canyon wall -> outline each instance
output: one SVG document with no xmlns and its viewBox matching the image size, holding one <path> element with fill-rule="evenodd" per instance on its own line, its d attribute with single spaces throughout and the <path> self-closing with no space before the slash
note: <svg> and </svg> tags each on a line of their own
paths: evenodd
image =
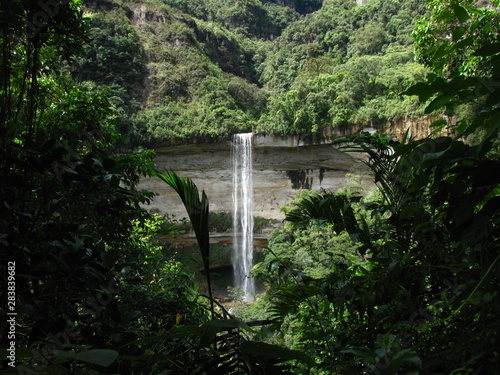
<svg viewBox="0 0 500 375">
<path fill-rule="evenodd" d="M 356 133 L 362 130 L 387 134 L 401 140 L 406 132 L 411 136 L 417 138 L 425 138 L 431 131 L 428 125 L 439 118 L 435 117 L 423 117 L 415 119 L 408 118 L 373 127 L 339 128 L 324 129 L 318 144 L 311 145 L 295 136 L 283 137 L 260 135 L 254 136 L 253 165 L 254 195 L 254 215 L 266 218 L 282 220 L 284 216 L 279 207 L 288 205 L 300 189 L 325 190 L 335 192 L 340 191 L 349 186 L 358 185 L 367 192 L 372 191 L 374 187 L 372 174 L 360 158 L 360 154 L 347 154 L 328 144 L 333 139 Z M 205 190 L 210 201 L 211 212 L 232 212 L 232 171 L 231 142 L 211 144 L 198 144 L 157 148 L 156 162 L 160 171 L 171 169 L 183 177 L 191 178 L 199 188 Z M 142 179 L 141 187 L 155 192 L 157 196 L 147 208 L 160 213 L 174 215 L 179 219 L 187 215 L 176 193 L 160 179 Z"/>
<path fill-rule="evenodd" d="M 342 190 L 349 186 L 359 186 L 368 191 L 373 190 L 372 174 L 359 158 L 341 151 L 330 145 L 304 145 L 297 139 L 292 137 L 286 138 L 258 136 L 254 138 L 253 161 L 254 209 L 254 215 L 266 218 L 282 220 L 284 215 L 279 208 L 291 202 L 300 189 L 323 189 L 334 192 Z M 209 199 L 211 212 L 232 212 L 232 173 L 231 142 L 225 143 L 189 145 L 163 148 L 157 149 L 156 163 L 160 171 L 171 169 L 183 177 L 191 178 L 199 188 L 205 190 Z M 164 214 L 175 215 L 177 219 L 187 216 L 180 200 L 172 188 L 157 178 L 142 179 L 141 187 L 155 192 L 157 196 L 147 209 Z"/>
</svg>

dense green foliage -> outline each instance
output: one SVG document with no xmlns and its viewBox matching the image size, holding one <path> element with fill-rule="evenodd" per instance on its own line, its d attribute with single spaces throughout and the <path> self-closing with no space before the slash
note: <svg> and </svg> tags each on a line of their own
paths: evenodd
<svg viewBox="0 0 500 375">
<path fill-rule="evenodd" d="M 425 12 L 425 1 L 392 1 L 372 0 L 362 7 L 353 0 L 270 2 L 260 0 L 230 1 L 207 0 L 194 2 L 174 0 L 150 1 L 139 3 L 128 1 L 100 1 L 84 2 L 89 15 L 92 41 L 74 69 L 74 76 L 81 81 L 89 81 L 112 86 L 113 103 L 120 111 L 120 130 L 129 144 L 154 146 L 195 141 L 215 141 L 229 137 L 233 133 L 250 131 L 286 135 L 294 134 L 310 140 L 321 136 L 324 129 L 374 125 L 383 128 L 389 122 L 422 115 L 418 100 L 410 97 L 402 99 L 399 93 L 425 76 L 425 69 L 413 61 L 411 32 L 415 23 Z"/>
<path fill-rule="evenodd" d="M 286 359 L 309 360 L 304 355 L 285 349 L 250 342 L 238 332 L 253 332 L 249 325 L 230 319 L 209 321 L 215 316 L 214 299 L 200 297 L 192 278 L 173 257 L 169 250 L 156 242 L 163 218 L 148 213 L 141 205 L 148 202 L 154 194 L 138 189 L 139 177 L 155 175 L 152 151 L 141 149 L 120 152 L 116 126 L 122 120 L 109 99 L 109 92 L 90 84 L 78 85 L 65 69 L 89 37 L 78 2 L 51 2 L 49 7 L 41 8 L 39 3 L 10 1 L 2 3 L 0 15 L 2 30 L 0 61 L 2 76 L 0 87 L 0 204 L 1 294 L 4 322 L 1 326 L 2 373 L 81 374 L 150 374 L 215 373 L 219 369 L 228 375 L 236 368 L 249 368 L 253 373 L 266 374 Z M 125 87 L 129 77 L 125 72 L 120 78 L 99 70 L 100 79 L 109 79 L 112 85 L 125 85 L 123 100 L 133 100 L 133 87 Z M 196 210 L 190 218 L 198 235 L 198 228 L 207 228 L 208 204 L 202 214 Z M 121 38 L 132 30 L 126 27 L 104 41 L 132 46 Z M 198 239 L 202 249 L 208 253 L 207 232 L 203 229 Z M 217 337 L 223 334 L 234 343 L 229 346 Z M 194 188 L 191 182 L 179 194 Z M 34 25 L 22 23 L 32 18 Z M 89 65 L 100 61 L 89 59 Z M 130 67 L 141 67 L 132 61 Z M 217 318 L 229 316 L 223 312 Z M 110 64 L 114 59 L 103 58 Z"/>
<path fill-rule="evenodd" d="M 110 91 L 110 101 L 117 110 L 118 121 L 116 125 L 119 132 L 127 138 L 123 141 L 130 143 L 129 137 L 133 127 L 130 117 L 139 109 L 143 94 L 142 84 L 147 74 L 144 51 L 136 31 L 130 23 L 123 10 L 114 9 L 104 13 L 99 17 L 90 17 L 88 23 L 90 31 L 91 44 L 85 45 L 83 57 L 79 60 L 78 67 L 73 75 L 77 80 L 88 81 L 109 87 Z"/>
<path fill-rule="evenodd" d="M 418 60 L 432 68 L 435 72 L 448 76 L 458 72 L 465 75 L 473 76 L 491 74 L 491 69 L 494 65 L 489 53 L 474 54 L 477 50 L 487 45 L 492 46 L 499 42 L 499 19 L 500 15 L 497 8 L 497 2 L 493 1 L 485 6 L 477 6 L 475 1 L 446 2 L 432 1 L 429 5 L 432 10 L 431 14 L 421 20 L 417 25 L 414 35 L 422 43 L 417 43 L 416 53 Z"/>
<path fill-rule="evenodd" d="M 347 150 L 369 154 L 368 164 L 374 172 L 380 195 L 367 199 L 357 195 L 314 193 L 299 197 L 287 213 L 288 225 L 271 241 L 266 260 L 255 268 L 255 273 L 268 282 L 266 303 L 271 305 L 268 314 L 278 319 L 284 344 L 315 355 L 318 365 L 313 373 L 436 374 L 499 374 L 499 366 L 500 298 L 498 294 L 500 258 L 498 251 L 500 172 L 498 133 L 500 129 L 499 97 L 500 47 L 490 39 L 467 39 L 454 49 L 461 58 L 437 61 L 429 52 L 428 63 L 447 78 L 434 74 L 407 90 L 407 94 L 419 96 L 422 101 L 430 100 L 425 112 L 446 109 L 451 112 L 458 103 L 481 109 L 471 117 L 455 124 L 440 120 L 432 124 L 438 129 L 446 125 L 460 133 L 461 138 L 433 137 L 418 140 L 405 138 L 401 142 L 369 134 L 338 140 Z M 450 4 L 452 12 L 434 12 L 429 20 L 420 26 L 427 34 L 415 33 L 419 51 L 428 51 L 427 46 L 437 46 L 433 51 L 439 56 L 441 47 L 450 48 L 449 39 L 442 35 L 443 24 L 451 28 L 459 22 L 465 36 L 478 28 L 477 15 L 483 23 L 494 22 L 498 13 L 472 8 L 468 2 Z M 357 247 L 355 255 L 346 247 L 345 257 L 339 257 L 333 244 L 324 249 L 325 239 L 333 243 L 343 240 L 347 234 Z"/>
<path fill-rule="evenodd" d="M 498 374 L 498 358 L 496 354 L 500 324 L 498 290 L 499 261 L 498 246 L 498 211 L 499 161 L 492 148 L 498 133 L 498 122 L 490 128 L 487 136 L 476 146 L 468 146 L 461 141 L 448 138 L 429 139 L 399 143 L 369 136 L 354 139 L 360 150 L 370 152 L 370 164 L 376 174 L 381 195 L 373 201 L 366 200 L 359 207 L 360 197 L 335 194 L 301 196 L 286 216 L 293 230 L 285 228 L 271 241 L 267 259 L 254 271 L 269 284 L 267 296 L 272 305 L 269 312 L 281 322 L 284 343 L 314 355 L 318 362 L 319 373 L 415 373 L 443 374 L 466 373 Z M 357 256 L 344 244 L 347 233 L 357 244 Z M 390 146 L 395 153 L 386 153 Z M 354 145 L 349 150 L 359 149 Z"/>
<path fill-rule="evenodd" d="M 75 3 L 56 2 L 58 10 L 31 35 L 18 24 L 40 10 L 24 2 L 7 2 L 0 15 L 3 33 L 1 48 L 2 83 L 0 87 L 1 115 L 0 201 L 2 206 L 0 233 L 2 284 L 2 307 L 16 313 L 15 324 L 7 327 L 2 323 L 2 347 L 15 347 L 14 359 L 1 364 L 14 373 L 97 373 L 113 362 L 114 366 L 104 372 L 132 372 L 133 363 L 124 359 L 116 362 L 118 354 L 139 355 L 149 348 L 135 340 L 175 327 L 175 314 L 185 314 L 187 323 L 206 320 L 205 308 L 193 303 L 195 291 L 190 277 L 152 240 L 160 222 L 139 206 L 152 198 L 152 193 L 137 189 L 139 176 L 152 174 L 152 151 L 138 150 L 120 154 L 114 146 L 117 136 L 113 122 L 116 118 L 105 93 L 90 91 L 74 83 L 59 67 L 75 54 L 87 38 L 79 6 Z"/>
<path fill-rule="evenodd" d="M 353 2 L 335 1 L 325 1 L 321 10 L 304 19 L 290 25 L 276 41 L 275 53 L 270 53 L 260 68 L 262 72 L 261 79 L 267 88 L 278 93 L 269 104 L 268 113 L 261 118 L 259 130 L 281 134 L 297 134 L 307 137 L 314 137 L 322 129 L 328 127 L 349 127 L 355 125 L 383 125 L 386 121 L 398 119 L 417 114 L 418 102 L 408 99 L 402 100 L 399 94 L 401 90 L 422 78 L 425 71 L 413 62 L 410 34 L 414 23 L 424 11 L 424 2 L 371 1 L 360 7 Z"/>
</svg>

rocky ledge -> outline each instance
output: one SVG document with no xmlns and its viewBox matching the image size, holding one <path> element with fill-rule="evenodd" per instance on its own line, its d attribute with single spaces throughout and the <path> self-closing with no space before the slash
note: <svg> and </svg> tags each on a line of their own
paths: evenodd
<svg viewBox="0 0 500 375">
<path fill-rule="evenodd" d="M 253 160 L 254 216 L 280 220 L 285 217 L 279 208 L 290 203 L 300 189 L 323 189 L 334 192 L 342 190 L 348 186 L 357 185 L 370 192 L 373 188 L 373 175 L 358 157 L 340 151 L 331 145 L 300 145 L 292 139 L 282 140 L 269 137 L 257 137 L 254 139 Z M 181 176 L 191 178 L 200 189 L 204 189 L 209 199 L 211 212 L 232 212 L 232 168 L 231 141 L 226 143 L 187 145 L 157 149 L 156 163 L 160 171 L 169 169 L 173 170 Z M 178 196 L 169 186 L 159 179 L 148 178 L 142 180 L 140 187 L 154 192 L 158 195 L 147 208 L 163 214 L 167 213 L 179 219 L 187 215 Z"/>
</svg>

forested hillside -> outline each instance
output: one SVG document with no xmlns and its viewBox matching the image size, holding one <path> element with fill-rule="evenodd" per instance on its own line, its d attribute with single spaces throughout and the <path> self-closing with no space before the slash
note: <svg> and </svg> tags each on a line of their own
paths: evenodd
<svg viewBox="0 0 500 375">
<path fill-rule="evenodd" d="M 425 1 L 372 0 L 361 6 L 353 0 L 266 1 L 262 0 L 203 1 L 151 0 L 140 2 L 113 0 L 83 1 L 91 30 L 91 42 L 73 68 L 73 77 L 90 85 L 105 85 L 111 87 L 110 97 L 118 112 L 119 129 L 128 144 L 153 146 L 194 141 L 217 141 L 237 132 L 253 131 L 283 135 L 297 134 L 306 139 L 314 139 L 324 128 L 374 125 L 383 127 L 388 121 L 422 115 L 416 98 L 401 97 L 400 93 L 410 85 L 425 77 L 426 69 L 414 62 L 411 33 L 416 22 L 426 12 Z"/>
</svg>

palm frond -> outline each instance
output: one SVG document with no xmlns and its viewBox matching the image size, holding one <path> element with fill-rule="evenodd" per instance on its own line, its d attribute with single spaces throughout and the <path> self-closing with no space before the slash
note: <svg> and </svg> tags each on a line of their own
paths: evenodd
<svg viewBox="0 0 500 375">
<path fill-rule="evenodd" d="M 317 220 L 320 222 L 325 222 L 333 225 L 336 232 L 339 233 L 343 231 L 347 232 L 355 242 L 361 242 L 362 246 L 359 250 L 363 253 L 371 244 L 369 231 L 363 217 L 355 214 L 353 204 L 359 202 L 361 196 L 348 196 L 345 194 L 336 194 L 332 193 L 318 194 L 309 196 L 296 203 L 295 207 L 286 214 L 286 220 L 295 223 L 307 222 L 311 220 Z"/>
<path fill-rule="evenodd" d="M 354 152 L 367 154 L 369 158 L 365 163 L 375 174 L 375 182 L 389 207 L 400 206 L 402 196 L 405 188 L 400 184 L 407 180 L 400 175 L 408 170 L 400 167 L 400 159 L 394 150 L 402 147 L 400 143 L 389 137 L 383 138 L 375 134 L 372 135 L 365 133 L 360 136 L 336 139 L 332 144 L 339 145 L 341 150 L 348 152 Z M 407 140 L 409 134 L 405 134 L 404 138 L 404 142 L 412 142 Z"/>
<path fill-rule="evenodd" d="M 191 179 L 179 177 L 176 173 L 170 170 L 164 174 L 156 170 L 154 175 L 160 178 L 174 189 L 178 194 L 185 207 L 197 239 L 201 254 L 206 278 L 211 307 L 212 316 L 214 313 L 214 305 L 211 287 L 211 282 L 209 266 L 210 251 L 208 223 L 209 215 L 209 203 L 205 191 L 200 193 L 196 185 Z"/>
<path fill-rule="evenodd" d="M 293 360 L 299 361 L 312 367 L 315 367 L 315 362 L 308 356 L 301 352 L 283 347 L 262 342 L 248 340 L 245 333 L 251 333 L 251 327 L 262 326 L 273 322 L 271 321 L 254 321 L 245 323 L 235 319 L 230 320 L 214 321 L 205 323 L 215 328 L 213 340 L 217 343 L 217 355 L 216 366 L 208 370 L 207 373 L 220 374 L 243 374 L 266 375 L 289 374 L 286 363 Z"/>
</svg>

